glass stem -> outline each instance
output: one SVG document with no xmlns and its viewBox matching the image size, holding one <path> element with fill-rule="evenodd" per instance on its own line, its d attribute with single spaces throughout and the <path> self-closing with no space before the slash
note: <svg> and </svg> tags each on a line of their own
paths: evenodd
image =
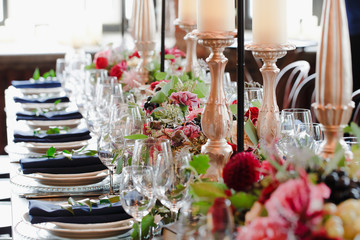
<svg viewBox="0 0 360 240">
<path fill-rule="evenodd" d="M 113 169 L 111 168 L 109 168 L 109 171 L 110 175 L 109 173 L 110 177 L 110 188 L 109 193 L 110 195 L 114 195 L 113 186 Z"/>
<path fill-rule="evenodd" d="M 138 223 L 138 230 L 139 240 L 143 239 L 142 238 L 141 224 L 140 220 Z"/>
<path fill-rule="evenodd" d="M 177 220 L 177 211 L 175 210 L 174 212 L 173 210 L 169 212 L 171 212 L 171 218 L 173 222 L 176 222 Z"/>
</svg>

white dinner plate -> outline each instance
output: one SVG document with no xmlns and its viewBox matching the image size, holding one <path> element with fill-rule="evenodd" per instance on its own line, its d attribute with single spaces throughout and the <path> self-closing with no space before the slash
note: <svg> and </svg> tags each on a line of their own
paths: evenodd
<svg viewBox="0 0 360 240">
<path fill-rule="evenodd" d="M 19 91 L 25 95 L 36 94 L 53 93 L 58 93 L 64 90 L 63 89 L 62 87 L 56 87 L 54 88 L 17 88 Z"/>
<path fill-rule="evenodd" d="M 67 150 L 71 152 L 73 150 L 77 150 L 83 147 L 88 144 L 88 141 L 86 140 L 84 141 L 65 142 L 55 143 L 45 143 L 31 142 L 21 143 L 21 144 L 32 152 L 39 153 L 46 153 L 47 150 L 51 147 L 57 148 L 55 149 L 58 151 Z"/>
<path fill-rule="evenodd" d="M 107 170 L 103 170 L 99 171 L 86 173 L 72 174 L 56 174 L 40 173 L 24 174 L 22 175 L 33 179 L 40 183 L 45 185 L 56 186 L 73 186 L 88 185 L 100 182 L 104 180 L 108 175 L 108 171 Z M 21 169 L 18 170 L 21 172 Z"/>
<path fill-rule="evenodd" d="M 68 120 L 50 121 L 32 120 L 26 120 L 26 122 L 31 128 L 35 128 L 48 129 L 49 127 L 60 126 L 66 127 L 73 128 L 77 127 L 81 122 L 81 119 L 70 119 Z"/>
<path fill-rule="evenodd" d="M 119 221 L 106 223 L 88 224 L 75 224 L 55 222 L 50 222 L 34 224 L 31 224 L 29 214 L 25 213 L 23 217 L 23 221 L 39 229 L 43 229 L 56 236 L 73 239 L 88 239 L 105 238 L 123 234 L 129 231 L 132 227 L 134 220 L 130 219 Z"/>
<path fill-rule="evenodd" d="M 54 108 L 54 103 L 20 103 L 22 108 L 25 110 L 31 110 L 40 108 L 41 109 L 47 109 Z M 61 102 L 56 105 L 57 110 L 58 109 L 63 109 L 68 107 L 70 103 L 68 102 Z"/>
</svg>

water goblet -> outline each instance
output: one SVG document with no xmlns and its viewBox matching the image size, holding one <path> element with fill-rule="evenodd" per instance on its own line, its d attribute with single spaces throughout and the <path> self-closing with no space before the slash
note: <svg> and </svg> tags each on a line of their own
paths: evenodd
<svg viewBox="0 0 360 240">
<path fill-rule="evenodd" d="M 154 193 L 153 168 L 147 166 L 126 166 L 123 170 L 120 182 L 120 199 L 122 206 L 126 212 L 133 217 L 136 221 L 140 223 L 143 217 L 147 215 L 155 205 L 156 199 Z M 139 227 L 139 240 L 142 236 L 141 227 Z"/>
</svg>

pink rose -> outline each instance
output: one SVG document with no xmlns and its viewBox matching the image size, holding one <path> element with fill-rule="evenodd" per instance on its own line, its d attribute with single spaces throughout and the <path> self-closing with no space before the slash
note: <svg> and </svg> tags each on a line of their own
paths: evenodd
<svg viewBox="0 0 360 240">
<path fill-rule="evenodd" d="M 258 217 L 253 220 L 250 224 L 245 227 L 239 228 L 238 231 L 237 240 L 288 240 L 288 231 L 286 227 L 279 221 L 275 218 L 265 217 Z"/>
<path fill-rule="evenodd" d="M 170 100 L 180 105 L 185 105 L 190 107 L 193 106 L 198 106 L 199 102 L 199 100 L 197 97 L 197 95 L 187 91 L 183 91 L 185 92 L 175 92 L 170 95 Z"/>
<path fill-rule="evenodd" d="M 97 58 L 102 57 L 109 59 L 107 60 L 111 59 L 112 55 L 112 53 L 111 49 L 106 49 L 108 50 L 101 51 L 96 53 L 94 57 L 94 63 L 96 63 Z"/>
<path fill-rule="evenodd" d="M 119 63 L 113 66 L 110 71 L 110 76 L 114 76 L 117 77 L 118 80 L 120 80 L 122 76 L 123 72 L 127 70 L 127 64 L 125 60 L 124 60 Z"/>
</svg>

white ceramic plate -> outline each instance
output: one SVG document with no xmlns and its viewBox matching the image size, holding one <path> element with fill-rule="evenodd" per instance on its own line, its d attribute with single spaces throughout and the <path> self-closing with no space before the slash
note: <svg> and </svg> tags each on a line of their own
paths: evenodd
<svg viewBox="0 0 360 240">
<path fill-rule="evenodd" d="M 19 91 L 25 95 L 34 94 L 51 93 L 58 93 L 64 90 L 63 89 L 62 87 L 56 87 L 54 88 L 18 88 Z"/>
<path fill-rule="evenodd" d="M 121 221 L 111 222 L 107 223 L 89 224 L 71 224 L 67 223 L 51 222 L 35 224 L 31 224 L 30 221 L 29 214 L 25 213 L 23 217 L 23 221 L 39 229 L 42 229 L 47 231 L 54 235 L 61 237 L 73 239 L 88 239 L 105 238 L 126 233 L 131 229 L 134 222 L 133 219 L 129 219 Z"/>
<path fill-rule="evenodd" d="M 52 108 L 54 107 L 54 103 L 20 103 L 22 108 L 25 110 L 31 110 L 40 108 L 41 109 L 47 109 Z M 61 109 L 63 109 L 69 106 L 69 102 L 61 102 L 56 105 L 56 108 Z"/>
<path fill-rule="evenodd" d="M 51 147 L 55 147 L 57 151 L 65 150 L 69 150 L 69 151 L 73 150 L 77 150 L 83 147 L 88 144 L 88 141 L 84 140 L 86 141 L 63 142 L 59 143 L 46 143 L 30 142 L 22 143 L 24 147 L 25 147 L 30 150 L 29 151 L 37 153 L 46 153 L 47 150 Z"/>
<path fill-rule="evenodd" d="M 108 171 L 106 170 L 102 170 L 100 171 L 92 172 L 88 173 L 70 174 L 51 174 L 43 173 L 23 174 L 23 176 L 25 176 L 29 178 L 31 178 L 42 184 L 46 185 L 55 186 L 73 186 L 88 185 L 100 182 L 104 180 L 108 175 Z M 21 171 L 20 168 L 19 171 Z"/>
<path fill-rule="evenodd" d="M 26 122 L 31 128 L 35 128 L 48 129 L 49 127 L 58 126 L 65 126 L 70 128 L 74 128 L 78 126 L 81 122 L 81 119 L 71 119 L 67 120 L 51 121 L 32 120 L 26 120 Z"/>
</svg>

